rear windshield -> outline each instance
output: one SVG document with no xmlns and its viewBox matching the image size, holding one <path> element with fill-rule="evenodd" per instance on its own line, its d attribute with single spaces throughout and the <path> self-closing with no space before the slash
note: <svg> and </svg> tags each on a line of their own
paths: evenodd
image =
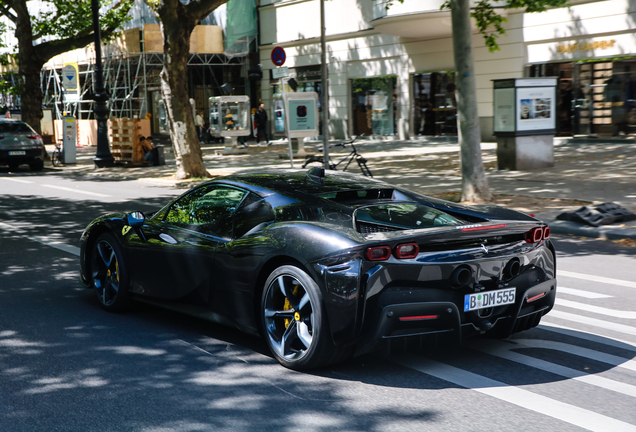
<svg viewBox="0 0 636 432">
<path fill-rule="evenodd" d="M 414 229 L 422 229 L 436 227 L 460 225 L 465 224 L 465 222 L 455 217 L 425 205 L 411 202 L 412 203 L 390 203 L 364 207 L 357 209 L 355 213 L 356 224 L 359 232 L 375 232 Z"/>
<path fill-rule="evenodd" d="M 0 122 L 0 133 L 13 132 L 19 133 L 20 132 L 26 132 L 31 134 L 35 132 L 24 122 Z"/>
</svg>

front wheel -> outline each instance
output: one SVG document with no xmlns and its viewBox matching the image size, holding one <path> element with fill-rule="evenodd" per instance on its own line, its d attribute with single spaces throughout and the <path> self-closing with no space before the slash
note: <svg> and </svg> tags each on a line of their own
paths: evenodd
<svg viewBox="0 0 636 432">
<path fill-rule="evenodd" d="M 91 266 L 92 284 L 98 299 L 104 309 L 111 311 L 122 311 L 127 309 L 130 305 L 129 280 L 128 269 L 124 261 L 122 252 L 118 243 L 114 236 L 110 233 L 105 233 L 100 235 L 94 245 L 91 257 Z"/>
<path fill-rule="evenodd" d="M 306 370 L 327 365 L 333 357 L 335 349 L 329 331 L 321 293 L 315 281 L 304 271 L 292 265 L 284 265 L 273 271 L 268 278 L 264 287 L 261 304 L 263 332 L 265 336 L 269 347 L 274 356 L 283 366 L 296 370 Z"/>
</svg>

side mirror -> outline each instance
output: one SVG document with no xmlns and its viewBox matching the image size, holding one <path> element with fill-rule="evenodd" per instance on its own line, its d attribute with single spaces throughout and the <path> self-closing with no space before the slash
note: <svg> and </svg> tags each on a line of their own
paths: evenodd
<svg viewBox="0 0 636 432">
<path fill-rule="evenodd" d="M 141 228 L 143 225 L 145 221 L 145 217 L 143 213 L 138 211 L 136 211 L 131 213 L 127 214 L 126 218 L 127 224 L 133 228 Z"/>
</svg>

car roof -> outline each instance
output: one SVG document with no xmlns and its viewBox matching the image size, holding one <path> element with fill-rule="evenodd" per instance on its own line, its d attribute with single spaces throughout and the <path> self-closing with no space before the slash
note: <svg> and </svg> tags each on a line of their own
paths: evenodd
<svg viewBox="0 0 636 432">
<path fill-rule="evenodd" d="M 245 186 L 253 191 L 262 195 L 268 195 L 272 193 L 282 193 L 289 196 L 317 195 L 340 191 L 363 190 L 383 188 L 395 189 L 395 186 L 381 181 L 354 174 L 336 171 L 327 171 L 323 178 L 308 175 L 309 169 L 273 169 L 269 170 L 246 171 L 227 176 L 217 181 Z"/>
</svg>

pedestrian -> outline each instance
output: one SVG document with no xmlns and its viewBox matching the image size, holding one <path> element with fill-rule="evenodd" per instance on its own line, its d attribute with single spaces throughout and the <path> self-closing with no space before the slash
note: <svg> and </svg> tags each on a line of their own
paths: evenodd
<svg viewBox="0 0 636 432">
<path fill-rule="evenodd" d="M 204 125 L 204 122 L 201 109 L 196 111 L 195 124 L 196 130 L 198 138 L 200 143 L 202 143 L 202 129 Z"/>
<path fill-rule="evenodd" d="M 260 147 L 261 137 L 263 137 L 268 146 L 272 144 L 271 143 L 268 138 L 267 129 L 267 119 L 268 121 L 267 113 L 264 108 L 264 104 L 262 102 L 259 107 L 254 116 L 254 118 L 257 128 L 257 142 Z"/>
<path fill-rule="evenodd" d="M 154 150 L 156 147 L 151 136 L 147 136 L 145 140 L 143 146 L 145 153 L 144 157 L 145 161 L 149 161 L 151 165 L 157 165 L 156 161 L 157 157 L 155 155 L 156 152 Z"/>
<path fill-rule="evenodd" d="M 11 113 L 8 109 L 5 114 L 6 119 L 7 118 L 11 118 Z"/>
</svg>

